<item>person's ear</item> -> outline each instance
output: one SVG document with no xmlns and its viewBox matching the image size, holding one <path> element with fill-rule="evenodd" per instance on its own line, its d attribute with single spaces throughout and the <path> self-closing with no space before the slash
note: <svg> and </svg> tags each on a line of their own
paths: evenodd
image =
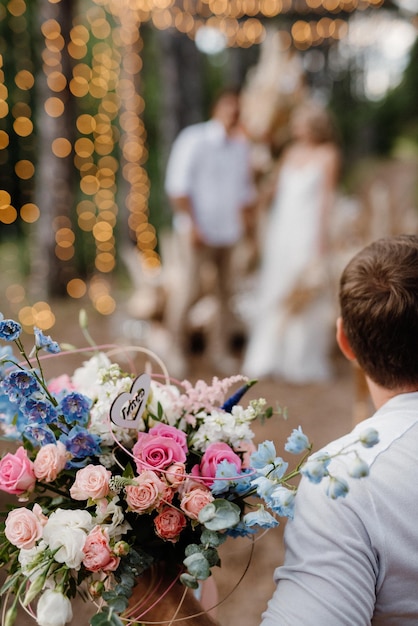
<svg viewBox="0 0 418 626">
<path fill-rule="evenodd" d="M 351 361 L 356 360 L 356 358 L 352 350 L 349 342 L 345 333 L 343 326 L 343 322 L 341 317 L 338 317 L 336 325 L 336 337 L 337 343 L 340 349 L 346 358 Z"/>
</svg>

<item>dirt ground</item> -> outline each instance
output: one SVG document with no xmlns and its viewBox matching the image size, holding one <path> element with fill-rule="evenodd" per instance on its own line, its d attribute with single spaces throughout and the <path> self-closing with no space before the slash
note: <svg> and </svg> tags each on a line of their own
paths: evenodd
<svg viewBox="0 0 418 626">
<path fill-rule="evenodd" d="M 246 399 L 264 397 L 272 405 L 278 404 L 282 407 L 287 407 L 287 421 L 280 417 L 275 417 L 263 424 L 256 425 L 256 442 L 272 438 L 280 455 L 283 450 L 283 446 L 292 429 L 301 425 L 317 449 L 330 440 L 350 430 L 352 425 L 354 380 L 351 366 L 335 351 L 335 370 L 333 379 L 327 383 L 304 386 L 296 386 L 270 380 L 259 381 L 248 394 Z M 219 605 L 217 609 L 217 617 L 220 626 L 257 626 L 274 587 L 272 578 L 274 569 L 283 559 L 282 541 L 283 523 L 278 528 L 257 536 L 254 542 L 247 539 L 229 539 L 221 550 L 222 565 L 214 572 L 219 594 Z M 91 316 L 90 331 L 98 343 L 126 342 L 122 329 L 131 321 L 122 310 L 119 314 L 109 318 Z M 54 339 L 61 342 L 73 343 L 80 347 L 86 345 L 77 324 L 77 313 L 74 308 L 61 305 L 54 309 L 58 320 L 56 325 L 50 332 Z M 216 373 L 210 368 L 201 354 L 193 354 L 191 358 L 191 380 L 202 378 L 208 381 Z M 87 626 L 89 612 L 83 603 L 77 603 L 72 626 Z M 17 626 L 28 626 L 36 622 L 22 614 L 18 619 Z"/>
</svg>

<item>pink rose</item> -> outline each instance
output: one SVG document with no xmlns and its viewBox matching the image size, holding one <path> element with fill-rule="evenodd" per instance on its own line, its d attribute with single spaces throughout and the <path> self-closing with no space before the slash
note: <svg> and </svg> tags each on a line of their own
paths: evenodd
<svg viewBox="0 0 418 626">
<path fill-rule="evenodd" d="M 178 487 L 187 477 L 184 463 L 175 463 L 168 467 L 164 475 L 167 482 L 170 486 L 174 487 Z"/>
<path fill-rule="evenodd" d="M 207 478 L 215 478 L 218 464 L 225 460 L 226 461 L 235 465 L 237 469 L 237 473 L 240 473 L 242 464 L 240 458 L 232 449 L 228 444 L 222 442 L 218 442 L 209 445 L 202 458 L 199 469 L 200 471 L 200 476 Z M 208 486 L 212 485 L 214 481 L 204 481 Z"/>
<path fill-rule="evenodd" d="M 134 479 L 135 484 L 129 485 L 125 488 L 126 498 L 127 503 L 130 509 L 139 513 L 143 513 L 151 511 L 159 506 L 162 496 L 167 489 L 167 485 L 162 482 L 155 472 L 150 470 L 146 470 L 139 476 Z"/>
<path fill-rule="evenodd" d="M 160 423 L 158 423 L 149 430 L 149 435 L 156 436 L 167 437 L 177 442 L 182 448 L 187 455 L 187 451 L 188 453 L 187 438 L 186 433 L 172 426 Z"/>
<path fill-rule="evenodd" d="M 187 522 L 184 514 L 176 509 L 166 505 L 154 520 L 155 529 L 157 533 L 162 539 L 170 541 L 174 543 L 177 541 L 182 530 L 186 526 Z"/>
<path fill-rule="evenodd" d="M 35 486 L 36 480 L 33 466 L 33 462 L 28 458 L 26 450 L 21 445 L 15 454 L 7 453 L 0 461 L 0 489 L 10 494 L 21 495 L 27 492 L 32 492 Z"/>
<path fill-rule="evenodd" d="M 106 572 L 116 570 L 120 562 L 120 558 L 115 556 L 112 552 L 109 545 L 109 540 L 106 529 L 103 529 L 98 525 L 93 528 L 87 536 L 83 549 L 84 556 L 83 563 L 87 570 L 94 572 L 97 572 L 101 570 Z"/>
<path fill-rule="evenodd" d="M 184 496 L 181 501 L 180 506 L 187 516 L 192 519 L 198 519 L 198 515 L 201 509 L 214 500 L 213 496 L 209 490 L 204 488 L 196 488 Z"/>
<path fill-rule="evenodd" d="M 48 444 L 42 447 L 38 452 L 34 462 L 34 472 L 37 479 L 50 482 L 56 479 L 58 474 L 63 470 L 68 460 L 69 456 L 63 443 L 59 442 L 56 444 Z"/>
<path fill-rule="evenodd" d="M 54 394 L 58 394 L 63 391 L 67 391 L 68 392 L 77 390 L 75 386 L 72 382 L 70 377 L 66 374 L 57 377 L 50 380 L 47 386 L 50 393 Z"/>
<path fill-rule="evenodd" d="M 138 473 L 145 469 L 162 470 L 177 462 L 182 463 L 186 462 L 186 454 L 181 446 L 177 441 L 166 436 L 156 435 L 151 435 L 148 433 L 139 433 L 138 440 L 134 446 L 132 451 L 135 457 L 136 465 Z"/>
<path fill-rule="evenodd" d="M 70 494 L 73 499 L 78 500 L 86 500 L 90 498 L 93 500 L 99 500 L 106 497 L 109 492 L 109 481 L 111 476 L 111 472 L 101 465 L 93 465 L 91 464 L 77 471 L 75 481 L 70 489 Z"/>
<path fill-rule="evenodd" d="M 20 549 L 29 549 L 33 548 L 38 540 L 42 537 L 43 525 L 40 519 L 35 512 L 24 507 L 20 507 L 13 510 L 9 513 L 5 521 L 5 535 L 10 543 Z M 40 508 L 39 505 L 34 505 Z"/>
</svg>

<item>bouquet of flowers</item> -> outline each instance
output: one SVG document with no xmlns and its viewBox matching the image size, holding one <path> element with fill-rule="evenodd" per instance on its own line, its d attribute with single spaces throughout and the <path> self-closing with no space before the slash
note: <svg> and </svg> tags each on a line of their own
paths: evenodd
<svg viewBox="0 0 418 626">
<path fill-rule="evenodd" d="M 46 381 L 41 363 L 44 356 L 51 357 L 61 351 L 60 346 L 36 327 L 34 331 L 34 345 L 29 355 L 24 348 L 20 323 L 0 317 L 0 338 L 6 342 L 0 353 L 0 420 L 5 438 L 15 441 L 16 451 L 6 453 L 0 461 L 0 490 L 17 497 L 17 505 L 4 515 L 0 526 L 0 565 L 9 571 L 0 593 L 3 597 L 2 626 L 13 626 L 19 602 L 41 626 L 63 626 L 72 619 L 72 599 L 78 594 L 96 603 L 97 611 L 90 621 L 91 626 L 118 626 L 137 623 L 143 614 L 125 613 L 138 577 L 155 564 L 164 563 L 185 586 L 195 590 L 219 562 L 218 548 L 228 537 L 247 536 L 279 524 L 279 518 L 292 516 L 297 487 L 292 480 L 303 472 L 315 483 L 328 476 L 328 494 L 333 498 L 346 495 L 348 482 L 329 473 L 330 455 L 309 456 L 312 446 L 300 427 L 292 431 L 284 447 L 287 452 L 301 456 L 293 469 L 277 454 L 273 441 L 264 441 L 256 447 L 251 426 L 255 420 L 272 416 L 273 412 L 264 399 L 252 400 L 245 406 L 238 404 L 254 382 L 238 375 L 224 379 L 213 378 L 210 385 L 199 379 L 194 385 L 186 380 L 176 384 L 164 375 L 127 373 L 102 349 L 96 347 L 82 365 L 70 373 Z M 368 467 L 357 458 L 352 476 L 366 476 Z M 368 431 L 362 435 L 362 442 L 368 447 L 377 441 L 377 433 Z M 18 348 L 19 358 L 13 355 L 12 343 Z M 240 388 L 230 396 L 233 387 Z"/>
</svg>

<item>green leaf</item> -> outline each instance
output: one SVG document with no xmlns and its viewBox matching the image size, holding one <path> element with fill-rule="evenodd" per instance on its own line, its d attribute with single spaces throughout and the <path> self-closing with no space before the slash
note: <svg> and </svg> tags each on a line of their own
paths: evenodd
<svg viewBox="0 0 418 626">
<path fill-rule="evenodd" d="M 197 579 L 189 574 L 185 573 L 183 573 L 180 577 L 180 581 L 187 587 L 191 588 L 192 589 L 196 589 L 199 587 L 199 583 Z"/>
<path fill-rule="evenodd" d="M 228 529 L 239 523 L 240 519 L 240 508 L 236 504 L 223 499 L 217 499 L 206 505 L 199 513 L 198 520 L 209 530 L 216 531 Z"/>
<path fill-rule="evenodd" d="M 125 467 L 123 473 L 123 478 L 133 478 L 135 474 L 134 473 L 132 466 L 130 462 L 128 462 Z"/>
<path fill-rule="evenodd" d="M 227 534 L 222 534 L 205 528 L 201 534 L 201 543 L 207 547 L 212 547 L 216 548 L 217 547 L 225 542 L 227 538 Z"/>
<path fill-rule="evenodd" d="M 208 561 L 204 555 L 199 553 L 195 553 L 185 558 L 183 562 L 191 576 L 197 579 L 204 580 L 210 576 L 210 566 Z"/>
</svg>

